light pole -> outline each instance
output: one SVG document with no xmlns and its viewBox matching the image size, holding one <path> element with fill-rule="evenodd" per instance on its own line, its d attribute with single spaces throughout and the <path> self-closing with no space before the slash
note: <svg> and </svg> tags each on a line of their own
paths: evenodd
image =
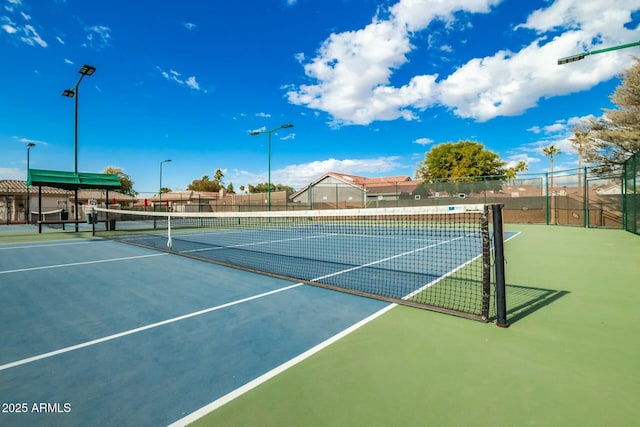
<svg viewBox="0 0 640 427">
<path fill-rule="evenodd" d="M 268 208 L 268 211 L 271 211 L 271 199 L 270 195 L 271 191 L 271 165 L 270 167 L 271 159 L 271 134 L 278 130 L 283 129 L 294 128 L 293 124 L 284 124 L 274 129 L 261 131 L 262 130 L 256 130 L 248 132 L 250 136 L 254 136 L 265 133 L 268 134 L 268 186 L 267 190 L 268 196 L 267 204 Z"/>
<path fill-rule="evenodd" d="M 586 56 L 591 55 L 622 49 L 636 46 L 640 46 L 640 41 L 635 42 L 611 47 L 603 49 L 601 49 L 585 52 L 570 56 L 558 59 L 557 64 L 560 65 L 566 64 L 584 59 Z"/>
<path fill-rule="evenodd" d="M 84 77 L 93 75 L 96 70 L 96 67 L 84 64 L 78 72 L 80 73 L 80 78 L 72 89 L 65 89 L 61 95 L 72 98 L 75 97 L 75 109 L 74 132 L 74 172 L 77 176 L 78 170 L 78 108 L 79 86 Z M 78 210 L 78 190 L 76 187 L 75 192 L 75 217 L 76 223 L 75 230 L 78 231 L 78 224 L 77 222 L 79 213 Z"/>
<path fill-rule="evenodd" d="M 160 176 L 159 197 L 160 205 L 161 207 L 162 197 L 162 167 L 163 163 L 167 163 L 171 162 L 171 159 L 166 159 L 168 160 L 161 161 L 160 164 Z"/>
<path fill-rule="evenodd" d="M 30 201 L 29 186 L 27 183 L 26 188 L 27 193 L 26 196 L 25 221 L 25 224 L 30 224 Z M 35 144 L 31 142 L 27 144 L 27 181 L 28 183 L 28 179 L 30 164 L 30 149 L 35 146 Z"/>
</svg>

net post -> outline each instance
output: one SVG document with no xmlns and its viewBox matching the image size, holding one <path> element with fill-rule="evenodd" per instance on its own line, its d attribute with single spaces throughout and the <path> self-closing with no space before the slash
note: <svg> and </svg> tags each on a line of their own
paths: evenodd
<svg viewBox="0 0 640 427">
<path fill-rule="evenodd" d="M 489 227 L 489 206 L 484 204 L 480 226 L 482 242 L 482 300 L 481 317 L 483 321 L 487 322 L 489 321 L 491 297 L 491 247 Z"/>
<path fill-rule="evenodd" d="M 509 326 L 507 319 L 506 300 L 505 260 L 504 257 L 504 236 L 502 211 L 504 204 L 492 204 L 493 235 L 495 277 L 496 282 L 495 286 L 496 308 L 496 326 L 504 328 Z"/>
</svg>

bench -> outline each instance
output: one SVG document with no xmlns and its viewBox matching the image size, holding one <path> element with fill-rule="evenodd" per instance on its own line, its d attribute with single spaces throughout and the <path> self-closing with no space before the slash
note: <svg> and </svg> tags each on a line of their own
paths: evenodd
<svg viewBox="0 0 640 427">
<path fill-rule="evenodd" d="M 65 230 L 65 224 L 76 224 L 87 223 L 87 219 L 71 219 L 61 220 L 55 219 L 57 220 L 42 220 L 37 222 L 39 229 L 39 234 L 42 234 L 42 225 L 62 225 L 62 230 Z M 104 223 L 108 231 L 110 224 L 113 224 L 113 228 L 115 228 L 115 223 L 114 225 L 115 220 L 95 220 L 95 223 Z"/>
</svg>

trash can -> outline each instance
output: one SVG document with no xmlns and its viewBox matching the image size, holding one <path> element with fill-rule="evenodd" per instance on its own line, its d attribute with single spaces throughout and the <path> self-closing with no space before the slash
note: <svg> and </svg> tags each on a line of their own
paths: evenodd
<svg viewBox="0 0 640 427">
<path fill-rule="evenodd" d="M 111 219 L 110 221 L 109 219 L 109 230 L 111 231 L 115 231 L 116 227 L 116 221 L 115 219 Z"/>
<path fill-rule="evenodd" d="M 67 211 L 66 210 L 62 210 L 61 213 L 61 220 L 67 220 L 69 219 L 68 216 L 69 215 Z"/>
<path fill-rule="evenodd" d="M 93 215 L 91 213 L 87 213 L 86 216 L 86 221 L 88 224 L 92 224 L 93 222 Z"/>
</svg>

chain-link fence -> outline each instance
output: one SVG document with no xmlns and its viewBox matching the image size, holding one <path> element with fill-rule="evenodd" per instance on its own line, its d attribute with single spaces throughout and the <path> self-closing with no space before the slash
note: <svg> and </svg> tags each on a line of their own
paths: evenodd
<svg viewBox="0 0 640 427">
<path fill-rule="evenodd" d="M 479 177 L 454 181 L 441 180 L 427 183 L 413 180 L 392 181 L 381 179 L 365 179 L 356 182 L 350 175 L 343 180 L 332 177 L 307 186 L 294 193 L 274 191 L 269 195 L 262 193 L 243 194 L 203 193 L 188 191 L 176 191 L 163 194 L 161 200 L 156 193 L 140 194 L 132 204 L 139 210 L 170 210 L 176 212 L 238 212 L 276 210 L 364 209 L 371 208 L 447 205 L 466 203 L 500 203 L 504 205 L 504 221 L 510 223 L 523 223 L 593 227 L 622 228 L 625 214 L 629 219 L 628 224 L 634 224 L 635 230 L 639 230 L 637 210 L 638 201 L 636 189 L 638 163 L 637 156 L 635 162 L 626 171 L 624 180 L 621 172 L 602 175 L 588 168 L 558 171 L 553 173 L 525 174 L 513 180 L 502 177 Z M 623 211 L 623 185 L 628 197 Z"/>
<path fill-rule="evenodd" d="M 306 187 L 293 195 L 288 202 L 290 210 L 290 204 L 307 209 L 337 209 L 445 205 L 465 203 L 500 203 L 504 205 L 504 222 L 615 228 L 622 228 L 622 177 L 620 173 L 612 173 L 608 175 L 599 175 L 589 168 L 581 169 L 557 171 L 553 173 L 527 174 L 515 179 L 507 179 L 503 177 L 483 177 L 454 181 L 441 180 L 428 183 L 417 181 L 377 182 L 373 185 L 346 182 L 320 183 Z"/>
<path fill-rule="evenodd" d="M 640 216 L 638 211 L 640 206 L 640 186 L 638 185 L 640 181 L 640 152 L 637 152 L 626 161 L 623 168 L 623 207 L 624 227 L 626 230 L 636 234 L 640 234 Z"/>
</svg>

